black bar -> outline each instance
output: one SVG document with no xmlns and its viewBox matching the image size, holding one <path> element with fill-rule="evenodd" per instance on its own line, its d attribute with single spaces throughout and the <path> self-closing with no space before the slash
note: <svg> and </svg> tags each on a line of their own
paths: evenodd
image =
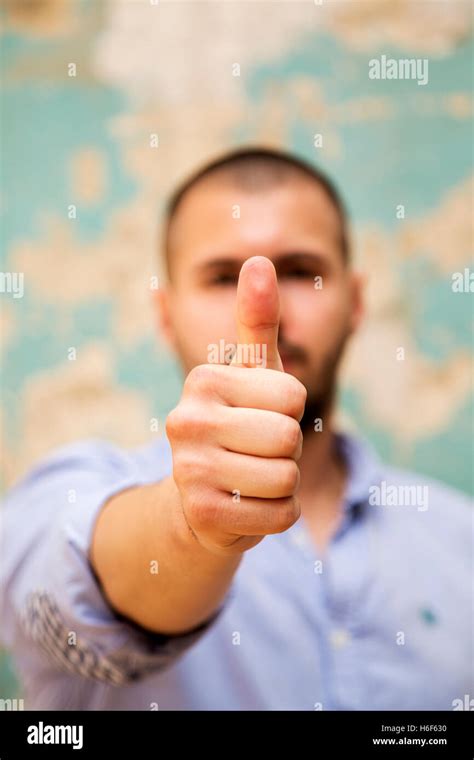
<svg viewBox="0 0 474 760">
<path fill-rule="evenodd" d="M 466 711 L 452 712 L 370 712 L 196 711 L 85 711 L 81 712 L 37 711 L 0 711 L 0 760 L 16 760 L 28 756 L 59 758 L 74 757 L 94 757 L 103 752 L 107 758 L 112 754 L 121 758 L 150 757 L 155 760 L 175 752 L 180 755 L 187 746 L 194 753 L 223 757 L 240 753 L 246 756 L 261 748 L 267 758 L 270 750 L 310 753 L 310 758 L 355 757 L 393 757 L 403 753 L 405 757 L 472 759 L 474 755 L 474 714 Z"/>
</svg>

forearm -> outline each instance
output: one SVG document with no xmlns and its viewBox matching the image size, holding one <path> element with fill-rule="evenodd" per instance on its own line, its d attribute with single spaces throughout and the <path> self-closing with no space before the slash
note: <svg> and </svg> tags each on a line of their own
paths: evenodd
<svg viewBox="0 0 474 760">
<path fill-rule="evenodd" d="M 91 550 L 91 561 L 109 602 L 117 611 L 147 629 L 163 633 L 178 634 L 192 629 L 210 617 L 223 599 L 243 555 L 219 556 L 202 547 L 187 526 L 181 506 L 179 493 L 171 476 L 157 484 L 129 489 L 116 495 L 105 504 L 96 523 Z"/>
</svg>

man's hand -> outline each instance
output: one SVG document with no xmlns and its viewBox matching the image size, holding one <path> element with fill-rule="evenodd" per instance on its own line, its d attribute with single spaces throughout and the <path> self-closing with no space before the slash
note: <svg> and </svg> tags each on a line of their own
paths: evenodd
<svg viewBox="0 0 474 760">
<path fill-rule="evenodd" d="M 300 509 L 295 496 L 299 479 L 297 461 L 301 453 L 302 437 L 299 424 L 306 399 L 306 389 L 292 376 L 284 373 L 278 351 L 279 301 L 275 270 L 268 258 L 254 257 L 245 262 L 240 273 L 237 301 L 238 340 L 244 344 L 258 344 L 259 352 L 248 351 L 249 357 L 267 356 L 267 368 L 237 365 L 237 360 L 245 355 L 237 353 L 232 365 L 200 365 L 188 375 L 180 403 L 167 418 L 167 431 L 173 454 L 173 474 L 156 483 L 128 488 L 116 493 L 103 505 L 95 525 L 91 549 L 91 561 L 107 599 L 116 611 L 147 629 L 168 634 L 179 634 L 191 630 L 211 617 L 222 602 L 242 559 L 243 552 L 259 543 L 265 535 L 286 530 L 299 518 Z M 150 560 L 159 561 L 159 574 L 149 572 Z"/>
<path fill-rule="evenodd" d="M 187 377 L 180 402 L 167 418 L 166 430 L 173 451 L 173 477 L 179 492 L 186 522 L 200 544 L 210 552 L 220 555 L 239 554 L 259 543 L 265 535 L 282 532 L 295 523 L 301 512 L 295 493 L 299 484 L 298 460 L 302 449 L 302 436 L 299 424 L 306 401 L 306 389 L 295 377 L 284 373 L 278 350 L 279 296 L 275 270 L 270 260 L 263 257 L 252 257 L 245 262 L 240 272 L 237 295 L 237 331 L 239 344 L 251 349 L 240 356 L 266 356 L 266 368 L 246 362 L 246 366 L 238 365 L 239 350 L 230 366 L 207 364 L 195 367 Z"/>
</svg>

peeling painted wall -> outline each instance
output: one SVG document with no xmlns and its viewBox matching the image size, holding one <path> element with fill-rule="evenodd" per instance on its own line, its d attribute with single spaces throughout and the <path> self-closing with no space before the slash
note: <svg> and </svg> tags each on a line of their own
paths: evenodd
<svg viewBox="0 0 474 760">
<path fill-rule="evenodd" d="M 368 273 L 368 317 L 343 366 L 340 423 L 369 436 L 386 460 L 427 473 L 469 492 L 472 487 L 472 292 L 453 292 L 452 275 L 472 266 L 472 61 L 471 3 L 454 1 L 286 2 L 83 2 L 6 0 L 1 21 L 3 50 L 1 227 L 2 231 L 2 271 L 24 272 L 25 294 L 20 300 L 1 293 L 3 485 L 7 486 L 50 449 L 71 440 L 98 434 L 129 446 L 151 438 L 150 419 L 163 421 L 180 394 L 177 366 L 154 335 L 150 303 L 150 278 L 160 272 L 157 250 L 161 208 L 168 191 L 195 165 L 214 153 L 245 141 L 290 147 L 326 170 L 340 186 L 352 213 L 356 257 Z M 428 59 L 429 81 L 369 79 L 369 60 L 382 57 Z M 405 348 L 405 361 L 396 361 L 398 347 Z M 158 135 L 158 147 L 150 148 L 150 135 Z M 323 145 L 314 147 L 314 135 L 323 135 Z"/>
</svg>

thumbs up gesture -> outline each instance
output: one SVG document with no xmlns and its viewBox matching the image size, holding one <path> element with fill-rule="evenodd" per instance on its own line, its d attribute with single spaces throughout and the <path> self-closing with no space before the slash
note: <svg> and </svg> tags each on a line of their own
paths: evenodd
<svg viewBox="0 0 474 760">
<path fill-rule="evenodd" d="M 275 270 L 271 261 L 263 257 L 252 257 L 243 264 L 239 276 L 236 313 L 238 344 L 230 365 L 206 364 L 197 366 L 187 376 L 180 402 L 167 418 L 166 429 L 173 453 L 173 477 L 180 495 L 183 511 L 189 527 L 203 547 L 219 555 L 238 554 L 258 544 L 265 535 L 282 532 L 292 526 L 301 513 L 296 495 L 299 483 L 298 461 L 302 448 L 302 436 L 299 424 L 306 401 L 306 389 L 294 376 L 284 373 L 278 350 L 278 335 L 280 314 L 279 295 Z"/>
<path fill-rule="evenodd" d="M 282 371 L 283 367 L 278 351 L 278 338 L 280 314 L 279 296 L 276 275 L 274 267 L 270 260 L 263 257 L 253 257 L 245 262 L 240 272 L 237 293 L 237 325 L 238 345 L 232 364 L 236 367 L 239 363 L 239 358 L 252 357 L 259 357 L 264 359 L 264 364 L 267 368 Z M 255 362 L 247 362 L 245 366 L 257 366 Z"/>
</svg>

